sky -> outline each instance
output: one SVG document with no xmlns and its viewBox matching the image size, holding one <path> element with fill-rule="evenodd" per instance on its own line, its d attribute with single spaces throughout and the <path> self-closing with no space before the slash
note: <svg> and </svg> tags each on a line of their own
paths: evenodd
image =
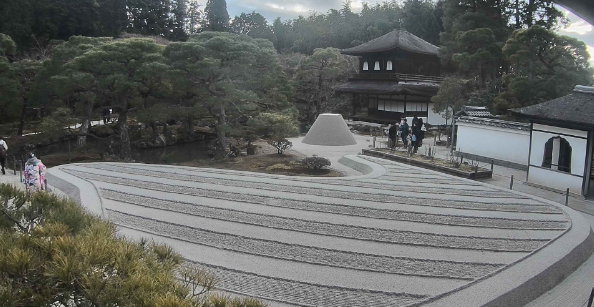
<svg viewBox="0 0 594 307">
<path fill-rule="evenodd" d="M 340 9 L 344 0 L 227 0 L 227 8 L 231 18 L 241 14 L 242 12 L 249 13 L 255 11 L 261 14 L 271 23 L 275 18 L 279 17 L 283 20 L 292 19 L 296 18 L 300 15 L 306 16 L 313 12 L 326 13 L 330 8 Z M 583 41 L 587 44 L 589 52 L 591 56 L 590 61 L 591 65 L 594 66 L 594 33 L 594 27 L 566 9 L 561 7 L 571 22 L 569 26 L 564 29 L 560 29 L 558 33 L 576 38 Z M 351 6 L 354 12 L 360 11 L 363 2 L 367 2 L 371 5 L 385 0 L 371 0 L 367 1 L 357 0 L 352 0 Z M 207 0 L 198 0 L 199 3 L 205 4 Z"/>
</svg>

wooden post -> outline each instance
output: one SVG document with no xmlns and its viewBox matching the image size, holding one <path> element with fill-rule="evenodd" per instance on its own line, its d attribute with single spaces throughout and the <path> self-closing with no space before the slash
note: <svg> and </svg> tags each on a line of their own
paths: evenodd
<svg viewBox="0 0 594 307">
<path fill-rule="evenodd" d="M 474 179 L 477 180 L 478 180 L 478 175 L 477 177 L 478 169 L 478 165 L 475 166 Z"/>
<path fill-rule="evenodd" d="M 454 151 L 454 147 L 455 129 L 455 112 L 456 111 L 452 110 L 452 131 L 450 147 L 450 152 L 453 153 Z"/>
<path fill-rule="evenodd" d="M 510 188 L 510 190 L 513 190 L 513 187 L 514 177 L 515 176 L 511 175 Z"/>
<path fill-rule="evenodd" d="M 22 164 L 18 164 L 20 165 L 19 169 L 20 177 L 20 181 L 23 182 L 23 173 Z"/>
<path fill-rule="evenodd" d="M 494 165 L 494 160 L 492 160 L 491 163 L 491 170 L 493 173 Z"/>
<path fill-rule="evenodd" d="M 566 189 L 565 202 L 565 206 L 568 206 L 569 192 L 569 188 Z"/>
<path fill-rule="evenodd" d="M 593 287 L 589 298 L 587 307 L 592 307 L 592 305 L 594 297 L 594 289 Z"/>
<path fill-rule="evenodd" d="M 434 135 L 434 142 L 433 146 L 436 146 L 436 143 L 437 135 Z"/>
<path fill-rule="evenodd" d="M 373 136 L 373 147 L 375 150 L 376 146 L 376 144 L 375 146 L 376 142 L 376 136 Z"/>
<path fill-rule="evenodd" d="M 16 155 L 13 159 L 13 172 L 15 176 L 16 174 Z"/>
</svg>

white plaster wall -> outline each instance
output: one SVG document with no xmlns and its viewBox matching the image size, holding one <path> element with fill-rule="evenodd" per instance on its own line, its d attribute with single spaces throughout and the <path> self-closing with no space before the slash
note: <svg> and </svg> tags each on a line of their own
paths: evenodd
<svg viewBox="0 0 594 307">
<path fill-rule="evenodd" d="M 544 156 L 544 147 L 546 142 L 553 137 L 560 136 L 569 142 L 572 149 L 571 166 L 571 174 L 583 176 L 585 164 L 585 159 L 587 150 L 587 139 L 578 138 L 559 134 L 560 133 L 585 137 L 587 138 L 587 131 L 584 131 L 547 126 L 534 124 L 532 134 L 532 148 L 530 158 L 530 164 L 536 166 L 541 166 Z M 533 130 L 545 130 L 548 132 L 536 131 Z"/>
<path fill-rule="evenodd" d="M 527 165 L 528 161 L 530 138 L 530 132 L 521 130 L 503 128 L 467 123 L 458 122 L 457 138 L 457 142 L 456 146 L 458 151 L 525 165 Z"/>
<path fill-rule="evenodd" d="M 570 192 L 581 195 L 582 193 L 582 184 L 583 178 L 571 175 L 563 172 L 555 171 L 548 169 L 539 168 L 535 167 L 529 167 L 528 182 L 536 183 L 541 185 L 546 186 L 560 190 L 564 191 L 565 189 L 570 188 Z"/>
<path fill-rule="evenodd" d="M 446 112 L 438 113 L 433 112 L 432 107 L 433 109 L 433 103 L 429 101 L 428 106 L 428 114 L 427 123 L 431 124 L 432 125 L 442 125 L 446 124 L 446 119 L 441 115 Z"/>
<path fill-rule="evenodd" d="M 534 124 L 532 134 L 532 147 L 530 157 L 530 161 L 528 181 L 540 184 L 546 186 L 562 190 L 569 188 L 571 192 L 578 194 L 582 194 L 582 186 L 586 155 L 587 151 L 587 131 L 576 130 L 538 124 Z M 567 173 L 553 170 L 541 167 L 544 156 L 544 150 L 545 144 L 550 138 L 559 136 L 568 141 L 572 149 L 571 166 L 571 175 Z"/>
</svg>

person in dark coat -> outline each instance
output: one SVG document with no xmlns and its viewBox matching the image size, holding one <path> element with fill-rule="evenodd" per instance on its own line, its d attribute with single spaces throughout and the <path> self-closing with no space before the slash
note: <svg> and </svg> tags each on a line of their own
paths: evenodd
<svg viewBox="0 0 594 307">
<path fill-rule="evenodd" d="M 407 137 L 410 131 L 409 125 L 407 123 L 407 119 L 403 119 L 404 122 L 399 126 L 399 129 L 401 133 L 401 137 L 403 141 L 405 147 L 409 146 L 408 145 Z"/>
<path fill-rule="evenodd" d="M 418 149 L 421 145 L 424 138 L 423 124 L 423 120 L 419 118 L 420 119 L 417 119 L 414 126 L 412 130 L 413 136 L 413 141 L 414 153 L 416 153 Z"/>
<path fill-rule="evenodd" d="M 394 125 L 391 125 L 388 131 L 388 134 L 390 142 L 390 148 L 394 148 L 396 144 L 397 138 L 397 124 L 392 124 Z"/>
</svg>

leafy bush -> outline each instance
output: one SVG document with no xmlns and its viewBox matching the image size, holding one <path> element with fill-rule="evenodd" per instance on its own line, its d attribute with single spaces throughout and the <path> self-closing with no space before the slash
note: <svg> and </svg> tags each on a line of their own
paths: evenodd
<svg viewBox="0 0 594 307">
<path fill-rule="evenodd" d="M 283 154 L 283 152 L 292 147 L 292 142 L 291 142 L 286 139 L 277 139 L 267 142 L 271 145 L 277 149 L 278 154 Z"/>
<path fill-rule="evenodd" d="M 138 242 L 131 242 L 117 235 L 115 227 L 110 223 L 86 213 L 79 205 L 46 192 L 40 192 L 29 195 L 12 185 L 0 184 L 0 306 L 135 306 L 206 307 L 215 306 L 212 302 L 219 302 L 216 306 L 226 307 L 237 306 L 265 306 L 252 299 L 234 300 L 218 300 L 211 291 L 215 284 L 215 276 L 186 262 L 170 247 L 142 240 Z"/>
<path fill-rule="evenodd" d="M 302 160 L 302 164 L 308 168 L 309 169 L 318 170 L 331 165 L 331 163 L 328 159 L 313 155 L 315 156 L 309 157 L 307 157 Z"/>
<path fill-rule="evenodd" d="M 248 125 L 254 128 L 255 132 L 260 136 L 267 137 L 274 139 L 283 139 L 289 137 L 297 136 L 299 133 L 299 129 L 297 123 L 291 116 L 277 113 L 261 113 L 256 117 L 248 121 Z"/>
</svg>

